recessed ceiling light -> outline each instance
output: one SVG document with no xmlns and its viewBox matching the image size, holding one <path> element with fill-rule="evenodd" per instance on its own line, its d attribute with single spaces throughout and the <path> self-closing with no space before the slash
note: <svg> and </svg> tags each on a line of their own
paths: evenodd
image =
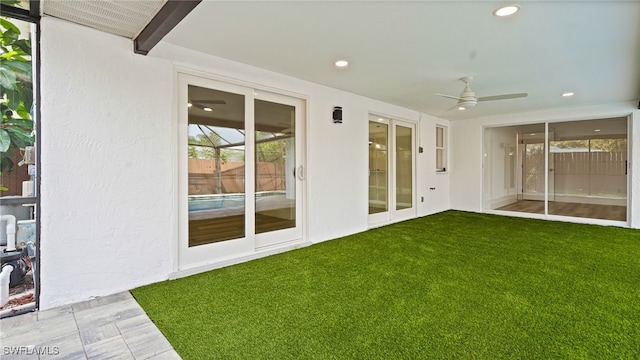
<svg viewBox="0 0 640 360">
<path fill-rule="evenodd" d="M 536 134 L 535 133 L 531 133 L 530 136 L 535 136 Z"/>
<path fill-rule="evenodd" d="M 347 67 L 349 63 L 349 62 L 345 60 L 338 60 L 334 63 L 336 67 L 342 67 L 340 68 Z"/>
<path fill-rule="evenodd" d="M 599 132 L 602 130 L 599 129 L 595 129 L 594 132 Z"/>
<path fill-rule="evenodd" d="M 213 109 L 209 107 L 204 107 L 203 110 L 209 112 L 213 111 Z"/>
<path fill-rule="evenodd" d="M 512 15 L 519 11 L 520 7 L 517 5 L 506 5 L 508 6 L 504 6 L 497 9 L 493 12 L 494 15 L 499 17 L 503 17 L 507 16 Z"/>
<path fill-rule="evenodd" d="M 561 96 L 566 97 L 570 97 L 576 95 L 572 92 L 566 92 L 561 94 L 563 95 Z"/>
</svg>

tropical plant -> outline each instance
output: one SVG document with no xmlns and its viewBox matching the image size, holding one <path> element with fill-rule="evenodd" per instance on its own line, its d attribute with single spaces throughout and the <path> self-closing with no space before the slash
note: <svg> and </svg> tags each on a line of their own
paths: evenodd
<svg viewBox="0 0 640 360">
<path fill-rule="evenodd" d="M 0 109 L 2 113 L 2 121 L 0 125 L 0 173 L 13 171 L 15 163 L 12 159 L 15 149 L 21 149 L 34 144 L 35 138 L 33 131 L 34 123 L 31 114 L 33 103 L 33 90 L 32 75 L 31 44 L 30 39 L 21 37 L 21 31 L 15 24 L 5 18 L 0 18 L 0 84 L 1 88 Z"/>
</svg>

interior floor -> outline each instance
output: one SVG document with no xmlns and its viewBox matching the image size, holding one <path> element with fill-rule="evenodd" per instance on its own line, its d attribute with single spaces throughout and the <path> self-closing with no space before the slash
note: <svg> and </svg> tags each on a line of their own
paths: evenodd
<svg viewBox="0 0 640 360">
<path fill-rule="evenodd" d="M 599 219 L 622 221 L 627 221 L 626 207 L 624 206 L 572 203 L 560 202 L 549 202 L 549 214 L 575 217 Z M 518 200 L 517 202 L 501 207 L 495 210 L 523 212 L 540 214 L 544 214 L 544 201 L 532 200 Z"/>
<path fill-rule="evenodd" d="M 369 214 L 373 214 L 378 213 L 385 212 L 388 210 L 385 208 L 370 206 L 369 206 Z"/>
<path fill-rule="evenodd" d="M 216 218 L 193 220 L 189 220 L 189 246 L 196 246 L 216 242 L 240 238 L 245 236 L 245 219 L 244 215 L 235 215 Z M 262 214 L 256 214 L 256 233 L 261 233 L 283 229 L 295 227 L 295 219 L 292 220 L 274 217 Z"/>
</svg>

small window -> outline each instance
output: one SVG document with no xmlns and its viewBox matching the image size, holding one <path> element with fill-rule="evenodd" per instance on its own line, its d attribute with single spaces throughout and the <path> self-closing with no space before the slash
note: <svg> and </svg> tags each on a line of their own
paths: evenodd
<svg viewBox="0 0 640 360">
<path fill-rule="evenodd" d="M 446 166 L 447 162 L 446 155 L 446 128 L 441 126 L 436 126 L 436 172 L 446 172 Z"/>
</svg>

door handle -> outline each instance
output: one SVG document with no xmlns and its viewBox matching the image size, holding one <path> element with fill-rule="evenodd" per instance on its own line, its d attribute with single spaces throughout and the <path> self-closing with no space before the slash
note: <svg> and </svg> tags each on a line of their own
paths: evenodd
<svg viewBox="0 0 640 360">
<path fill-rule="evenodd" d="M 304 167 L 301 165 L 300 165 L 295 169 L 294 170 L 294 176 L 296 176 L 300 181 L 304 180 Z"/>
</svg>

